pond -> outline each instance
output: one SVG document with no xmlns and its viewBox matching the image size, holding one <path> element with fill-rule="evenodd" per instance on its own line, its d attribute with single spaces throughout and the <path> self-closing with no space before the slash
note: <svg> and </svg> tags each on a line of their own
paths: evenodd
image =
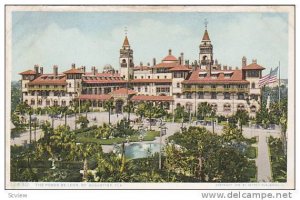
<svg viewBox="0 0 300 200">
<path fill-rule="evenodd" d="M 128 159 L 144 158 L 152 155 L 157 152 L 159 152 L 159 143 L 142 143 L 144 144 L 138 143 L 134 143 L 132 144 L 126 145 L 125 150 L 125 157 Z M 163 147 L 162 145 L 162 149 L 163 151 Z"/>
</svg>

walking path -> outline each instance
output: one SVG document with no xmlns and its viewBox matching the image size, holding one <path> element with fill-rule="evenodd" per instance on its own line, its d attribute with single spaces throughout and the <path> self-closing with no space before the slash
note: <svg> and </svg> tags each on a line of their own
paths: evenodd
<svg viewBox="0 0 300 200">
<path fill-rule="evenodd" d="M 271 136 L 274 137 L 280 137 L 280 130 L 274 130 L 254 129 L 246 127 L 242 129 L 244 137 L 248 138 L 257 137 L 258 139 L 257 148 L 258 146 L 258 154 L 256 159 L 255 159 L 257 167 L 257 178 L 258 182 L 269 182 L 271 179 L 271 169 L 269 151 L 268 147 L 267 138 Z M 88 117 L 91 125 L 99 125 L 103 123 L 108 123 L 108 115 L 106 112 L 100 113 L 88 113 Z M 181 123 L 166 122 L 166 135 L 162 136 L 162 142 L 164 145 L 166 138 L 172 135 L 176 132 L 180 130 Z M 20 145 L 24 144 L 24 140 L 27 140 L 27 144 L 29 141 L 29 131 L 28 131 L 20 135 L 21 136 L 17 138 L 11 139 L 11 145 Z M 127 118 L 127 114 L 111 114 L 111 123 L 114 124 L 124 118 Z M 74 120 L 74 116 L 68 118 L 67 122 L 71 129 L 75 128 Z M 112 152 L 114 145 L 102 145 L 104 152 Z M 64 124 L 64 119 L 57 119 L 53 122 L 55 127 Z M 220 134 L 222 133 L 222 126 L 217 125 L 215 128 L 215 133 Z M 143 141 L 139 143 L 159 143 L 160 138 L 156 137 L 154 141 Z M 37 129 L 36 136 L 37 140 L 42 137 L 42 131 Z M 39 116 L 39 120 L 46 120 L 51 121 L 47 116 Z M 210 131 L 212 131 L 212 126 L 204 126 Z M 196 123 L 189 124 L 185 123 L 184 126 L 188 127 Z M 135 119 L 137 117 L 133 114 L 131 114 L 131 119 Z M 154 126 L 153 129 L 158 130 L 160 129 L 156 126 Z M 34 141 L 34 131 L 32 131 L 32 138 Z M 96 120 L 94 121 L 94 117 Z"/>
</svg>

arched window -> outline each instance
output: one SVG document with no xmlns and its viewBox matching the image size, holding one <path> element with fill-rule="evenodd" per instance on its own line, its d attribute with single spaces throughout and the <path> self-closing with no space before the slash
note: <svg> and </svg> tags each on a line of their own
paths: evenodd
<svg viewBox="0 0 300 200">
<path fill-rule="evenodd" d="M 244 104 L 238 104 L 237 106 L 237 110 L 245 110 L 245 108 Z"/>
<path fill-rule="evenodd" d="M 181 106 L 180 102 L 179 104 L 178 102 L 176 105 L 177 108 Z"/>
<path fill-rule="evenodd" d="M 225 103 L 223 107 L 223 110 L 226 112 L 230 112 L 231 110 L 231 105 L 229 103 Z"/>
<path fill-rule="evenodd" d="M 212 103 L 211 106 L 214 111 L 217 111 L 218 107 L 219 106 L 215 103 Z"/>
<path fill-rule="evenodd" d="M 251 85 L 251 88 L 254 89 L 255 88 L 255 84 L 254 81 Z"/>
<path fill-rule="evenodd" d="M 191 111 L 192 109 L 192 105 L 193 107 L 192 103 L 188 103 L 190 102 L 186 103 L 186 109 L 187 111 Z"/>
<path fill-rule="evenodd" d="M 124 59 L 123 58 L 122 63 L 126 63 L 126 60 Z"/>
<path fill-rule="evenodd" d="M 252 112 L 256 112 L 256 106 L 254 105 L 253 104 L 250 108 L 251 113 Z"/>
</svg>

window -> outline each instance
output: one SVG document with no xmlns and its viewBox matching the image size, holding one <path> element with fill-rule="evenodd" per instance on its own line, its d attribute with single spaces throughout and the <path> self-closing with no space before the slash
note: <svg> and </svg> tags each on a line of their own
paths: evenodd
<svg viewBox="0 0 300 200">
<path fill-rule="evenodd" d="M 42 99 L 39 99 L 38 101 L 38 105 L 42 105 Z"/>
<path fill-rule="evenodd" d="M 135 79 L 137 79 L 137 76 L 134 76 Z"/>
<path fill-rule="evenodd" d="M 145 92 L 148 92 L 148 88 L 146 87 L 144 88 Z"/>
<path fill-rule="evenodd" d="M 204 93 L 202 92 L 198 92 L 198 99 L 204 99 Z"/>
<path fill-rule="evenodd" d="M 157 76 L 157 79 L 159 79 L 159 76 Z"/>
<path fill-rule="evenodd" d="M 224 92 L 224 99 L 230 99 L 230 93 L 226 92 L 225 94 Z"/>
<path fill-rule="evenodd" d="M 252 112 L 256 112 L 256 106 L 254 105 L 253 104 L 250 108 L 251 113 Z"/>
<path fill-rule="evenodd" d="M 66 101 L 64 100 L 62 100 L 62 106 L 66 106 Z"/>
<path fill-rule="evenodd" d="M 164 76 L 165 79 L 167 79 L 167 76 Z"/>
<path fill-rule="evenodd" d="M 148 76 L 148 79 L 150 79 L 150 76 Z"/>
<path fill-rule="evenodd" d="M 138 92 L 142 91 L 141 90 L 140 86 L 139 88 L 138 86 Z"/>
<path fill-rule="evenodd" d="M 228 85 L 224 85 L 224 88 L 230 88 L 230 87 L 229 83 Z"/>
<path fill-rule="evenodd" d="M 33 92 L 31 92 L 31 96 L 34 96 L 36 94 Z"/>
<path fill-rule="evenodd" d="M 141 76 L 141 80 L 142 79 L 145 77 Z"/>
<path fill-rule="evenodd" d="M 31 101 L 31 105 L 35 105 L 35 100 L 33 98 Z"/>
<path fill-rule="evenodd" d="M 251 85 L 251 88 L 254 89 L 255 89 L 255 85 L 254 81 Z"/>
<path fill-rule="evenodd" d="M 49 106 L 50 104 L 50 100 L 46 100 L 46 105 Z"/>
<path fill-rule="evenodd" d="M 177 93 L 176 96 L 176 98 L 181 98 L 181 94 L 179 93 Z"/>
<path fill-rule="evenodd" d="M 211 95 L 211 99 L 216 99 L 217 98 L 217 94 L 214 92 L 212 92 Z"/>
<path fill-rule="evenodd" d="M 223 111 L 228 112 L 232 111 L 231 110 L 231 105 L 229 103 L 225 103 L 227 104 L 224 104 L 223 109 Z"/>
<path fill-rule="evenodd" d="M 69 83 L 69 87 L 71 87 L 71 83 Z"/>
<path fill-rule="evenodd" d="M 187 99 L 191 99 L 192 97 L 192 93 L 187 93 L 186 96 Z"/>
<path fill-rule="evenodd" d="M 245 110 L 245 108 L 244 104 L 238 104 L 237 106 L 237 110 Z"/>
<path fill-rule="evenodd" d="M 211 103 L 212 110 L 217 111 L 218 106 L 216 105 L 218 104 L 213 103 L 212 105 Z"/>
<path fill-rule="evenodd" d="M 177 83 L 177 88 L 180 88 L 180 83 Z"/>
<path fill-rule="evenodd" d="M 244 100 L 244 94 L 239 93 L 238 96 L 238 100 Z"/>
</svg>

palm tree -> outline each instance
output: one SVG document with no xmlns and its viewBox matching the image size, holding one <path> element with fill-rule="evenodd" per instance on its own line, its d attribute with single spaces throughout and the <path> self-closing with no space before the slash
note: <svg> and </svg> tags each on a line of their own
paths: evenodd
<svg viewBox="0 0 300 200">
<path fill-rule="evenodd" d="M 85 101 L 82 106 L 82 111 L 85 112 L 87 118 L 87 114 L 89 110 L 89 109 L 91 106 L 91 102 L 89 101 Z"/>
<path fill-rule="evenodd" d="M 61 109 L 57 106 L 56 105 L 48 107 L 48 114 L 50 117 L 52 121 L 52 129 L 54 129 L 54 119 L 55 115 L 58 115 L 60 110 Z"/>
<path fill-rule="evenodd" d="M 30 134 L 29 142 L 31 145 L 32 137 L 32 132 L 31 127 L 32 129 L 31 125 L 33 125 L 31 123 L 32 119 L 33 109 L 30 107 L 28 107 L 26 112 L 28 113 L 29 117 L 29 136 Z"/>
<path fill-rule="evenodd" d="M 30 106 L 24 102 L 20 103 L 19 103 L 16 108 L 16 111 L 19 112 L 20 115 L 23 116 L 24 119 L 24 115 L 27 113 L 27 109 L 28 110 Z M 22 124 L 22 121 L 21 122 Z"/>
<path fill-rule="evenodd" d="M 87 158 L 94 154 L 95 153 L 94 150 L 93 146 L 90 144 L 80 144 L 82 145 L 78 145 L 77 148 L 76 152 L 78 153 L 79 158 L 81 158 L 82 159 L 84 164 L 83 168 L 84 170 L 83 176 L 83 180 L 85 181 L 87 180 L 88 170 L 88 165 Z"/>
<path fill-rule="evenodd" d="M 132 101 L 128 101 L 126 106 L 124 106 L 124 111 L 128 113 L 128 120 L 130 126 L 130 113 L 133 113 L 135 108 L 135 106 L 133 102 Z"/>
<path fill-rule="evenodd" d="M 146 112 L 144 113 L 148 116 L 146 117 L 149 117 L 149 125 L 150 125 L 149 129 L 152 130 L 152 123 L 153 109 L 153 102 L 147 102 L 145 108 L 146 108 Z"/>
<path fill-rule="evenodd" d="M 104 103 L 104 108 L 108 111 L 109 117 L 109 124 L 111 124 L 110 118 L 111 114 L 111 111 L 114 107 L 114 103 L 113 99 L 111 99 L 107 101 Z"/>
</svg>

